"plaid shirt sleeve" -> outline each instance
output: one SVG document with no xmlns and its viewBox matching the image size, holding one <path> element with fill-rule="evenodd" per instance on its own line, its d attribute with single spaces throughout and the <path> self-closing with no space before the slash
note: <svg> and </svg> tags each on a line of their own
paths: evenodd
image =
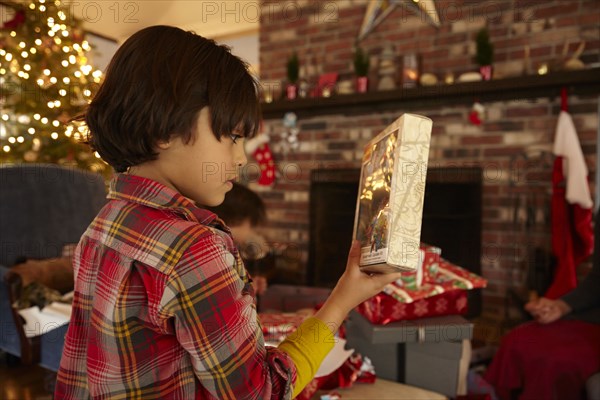
<svg viewBox="0 0 600 400">
<path fill-rule="evenodd" d="M 292 386 L 296 379 L 296 368 L 287 353 L 272 348 L 266 349 L 261 329 L 258 323 L 251 284 L 245 277 L 242 262 L 229 252 L 223 238 L 218 235 L 206 235 L 190 246 L 171 274 L 163 293 L 158 312 L 160 319 L 173 326 L 180 344 L 189 354 L 194 371 L 204 389 L 216 399 L 287 399 L 292 397 Z"/>
</svg>

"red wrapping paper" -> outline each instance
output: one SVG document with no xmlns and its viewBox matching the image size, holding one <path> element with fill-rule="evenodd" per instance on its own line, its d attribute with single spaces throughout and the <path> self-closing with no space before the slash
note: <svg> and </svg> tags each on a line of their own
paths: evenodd
<svg viewBox="0 0 600 400">
<path fill-rule="evenodd" d="M 375 373 L 369 363 L 367 363 L 359 353 L 355 353 L 346 360 L 342 366 L 332 373 L 326 376 L 313 379 L 300 393 L 296 398 L 299 400 L 310 400 L 313 395 L 319 390 L 330 390 L 340 388 L 347 388 L 352 386 L 355 382 L 366 383 L 374 383 L 376 379 Z"/>
<path fill-rule="evenodd" d="M 446 315 L 463 314 L 467 313 L 467 290 L 485 287 L 487 283 L 485 279 L 445 260 L 441 256 L 441 250 L 436 247 L 422 244 L 423 260 L 420 271 L 403 273 L 403 278 L 387 286 L 384 291 L 362 303 L 358 306 L 357 310 L 372 323 L 381 325 L 396 321 Z"/>
</svg>

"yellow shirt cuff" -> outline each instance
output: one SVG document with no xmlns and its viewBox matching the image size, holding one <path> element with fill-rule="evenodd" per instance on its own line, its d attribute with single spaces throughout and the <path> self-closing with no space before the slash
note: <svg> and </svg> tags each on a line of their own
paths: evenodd
<svg viewBox="0 0 600 400">
<path fill-rule="evenodd" d="M 323 322 L 317 318 L 311 317 L 306 320 L 299 326 L 297 330 L 288 336 L 278 347 L 282 351 L 289 355 L 295 365 L 297 372 L 297 378 L 294 384 L 293 397 L 296 397 L 308 383 L 312 380 L 323 360 L 333 347 L 335 340 L 334 334 L 330 328 Z"/>
</svg>

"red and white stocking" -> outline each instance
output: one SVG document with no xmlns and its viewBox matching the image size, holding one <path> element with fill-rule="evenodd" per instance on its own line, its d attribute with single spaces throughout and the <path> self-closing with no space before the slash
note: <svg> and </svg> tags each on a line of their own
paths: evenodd
<svg viewBox="0 0 600 400">
<path fill-rule="evenodd" d="M 246 152 L 252 155 L 259 165 L 260 171 L 260 176 L 258 180 L 258 184 L 264 186 L 269 186 L 273 184 L 275 180 L 275 169 L 273 157 L 269 144 L 269 136 L 266 134 L 259 134 L 259 135 L 251 139 L 246 142 Z"/>
</svg>

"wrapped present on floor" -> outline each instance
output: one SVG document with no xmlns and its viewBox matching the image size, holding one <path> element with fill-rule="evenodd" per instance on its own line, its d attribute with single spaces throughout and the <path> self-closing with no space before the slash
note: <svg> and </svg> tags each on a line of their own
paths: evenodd
<svg viewBox="0 0 600 400">
<path fill-rule="evenodd" d="M 315 309 L 303 309 L 293 313 L 289 312 L 279 312 L 259 313 L 258 316 L 264 337 L 267 344 L 275 345 L 285 339 L 288 335 L 296 330 L 302 323 L 305 319 L 311 316 L 315 313 Z"/>
<path fill-rule="evenodd" d="M 483 278 L 447 261 L 441 257 L 441 250 L 434 246 L 421 244 L 421 262 L 416 272 L 403 272 L 402 278 L 393 283 L 386 286 L 382 292 L 359 305 L 358 311 L 371 322 L 377 324 L 385 324 L 396 321 L 455 314 L 461 315 L 467 313 L 467 290 L 482 288 L 487 285 L 487 281 Z"/>
<path fill-rule="evenodd" d="M 334 347 L 322 363 L 314 378 L 296 398 L 300 400 L 310 400 L 317 390 L 325 389 L 325 390 L 351 387 L 355 382 L 366 383 L 374 383 L 376 378 L 374 369 L 369 359 L 363 357 L 352 349 L 346 349 L 346 341 L 343 337 L 343 329 L 339 330 Z M 315 309 L 303 309 L 293 313 L 283 313 L 279 312 L 259 313 L 258 315 L 267 346 L 276 346 L 301 325 L 304 320 L 314 314 Z"/>
<path fill-rule="evenodd" d="M 338 368 L 333 372 L 325 376 L 315 377 L 300 393 L 296 398 L 298 400 L 310 400 L 318 390 L 332 390 L 340 388 L 347 388 L 351 387 L 356 383 L 374 383 L 376 379 L 375 371 L 369 359 L 355 352 Z"/>
</svg>

